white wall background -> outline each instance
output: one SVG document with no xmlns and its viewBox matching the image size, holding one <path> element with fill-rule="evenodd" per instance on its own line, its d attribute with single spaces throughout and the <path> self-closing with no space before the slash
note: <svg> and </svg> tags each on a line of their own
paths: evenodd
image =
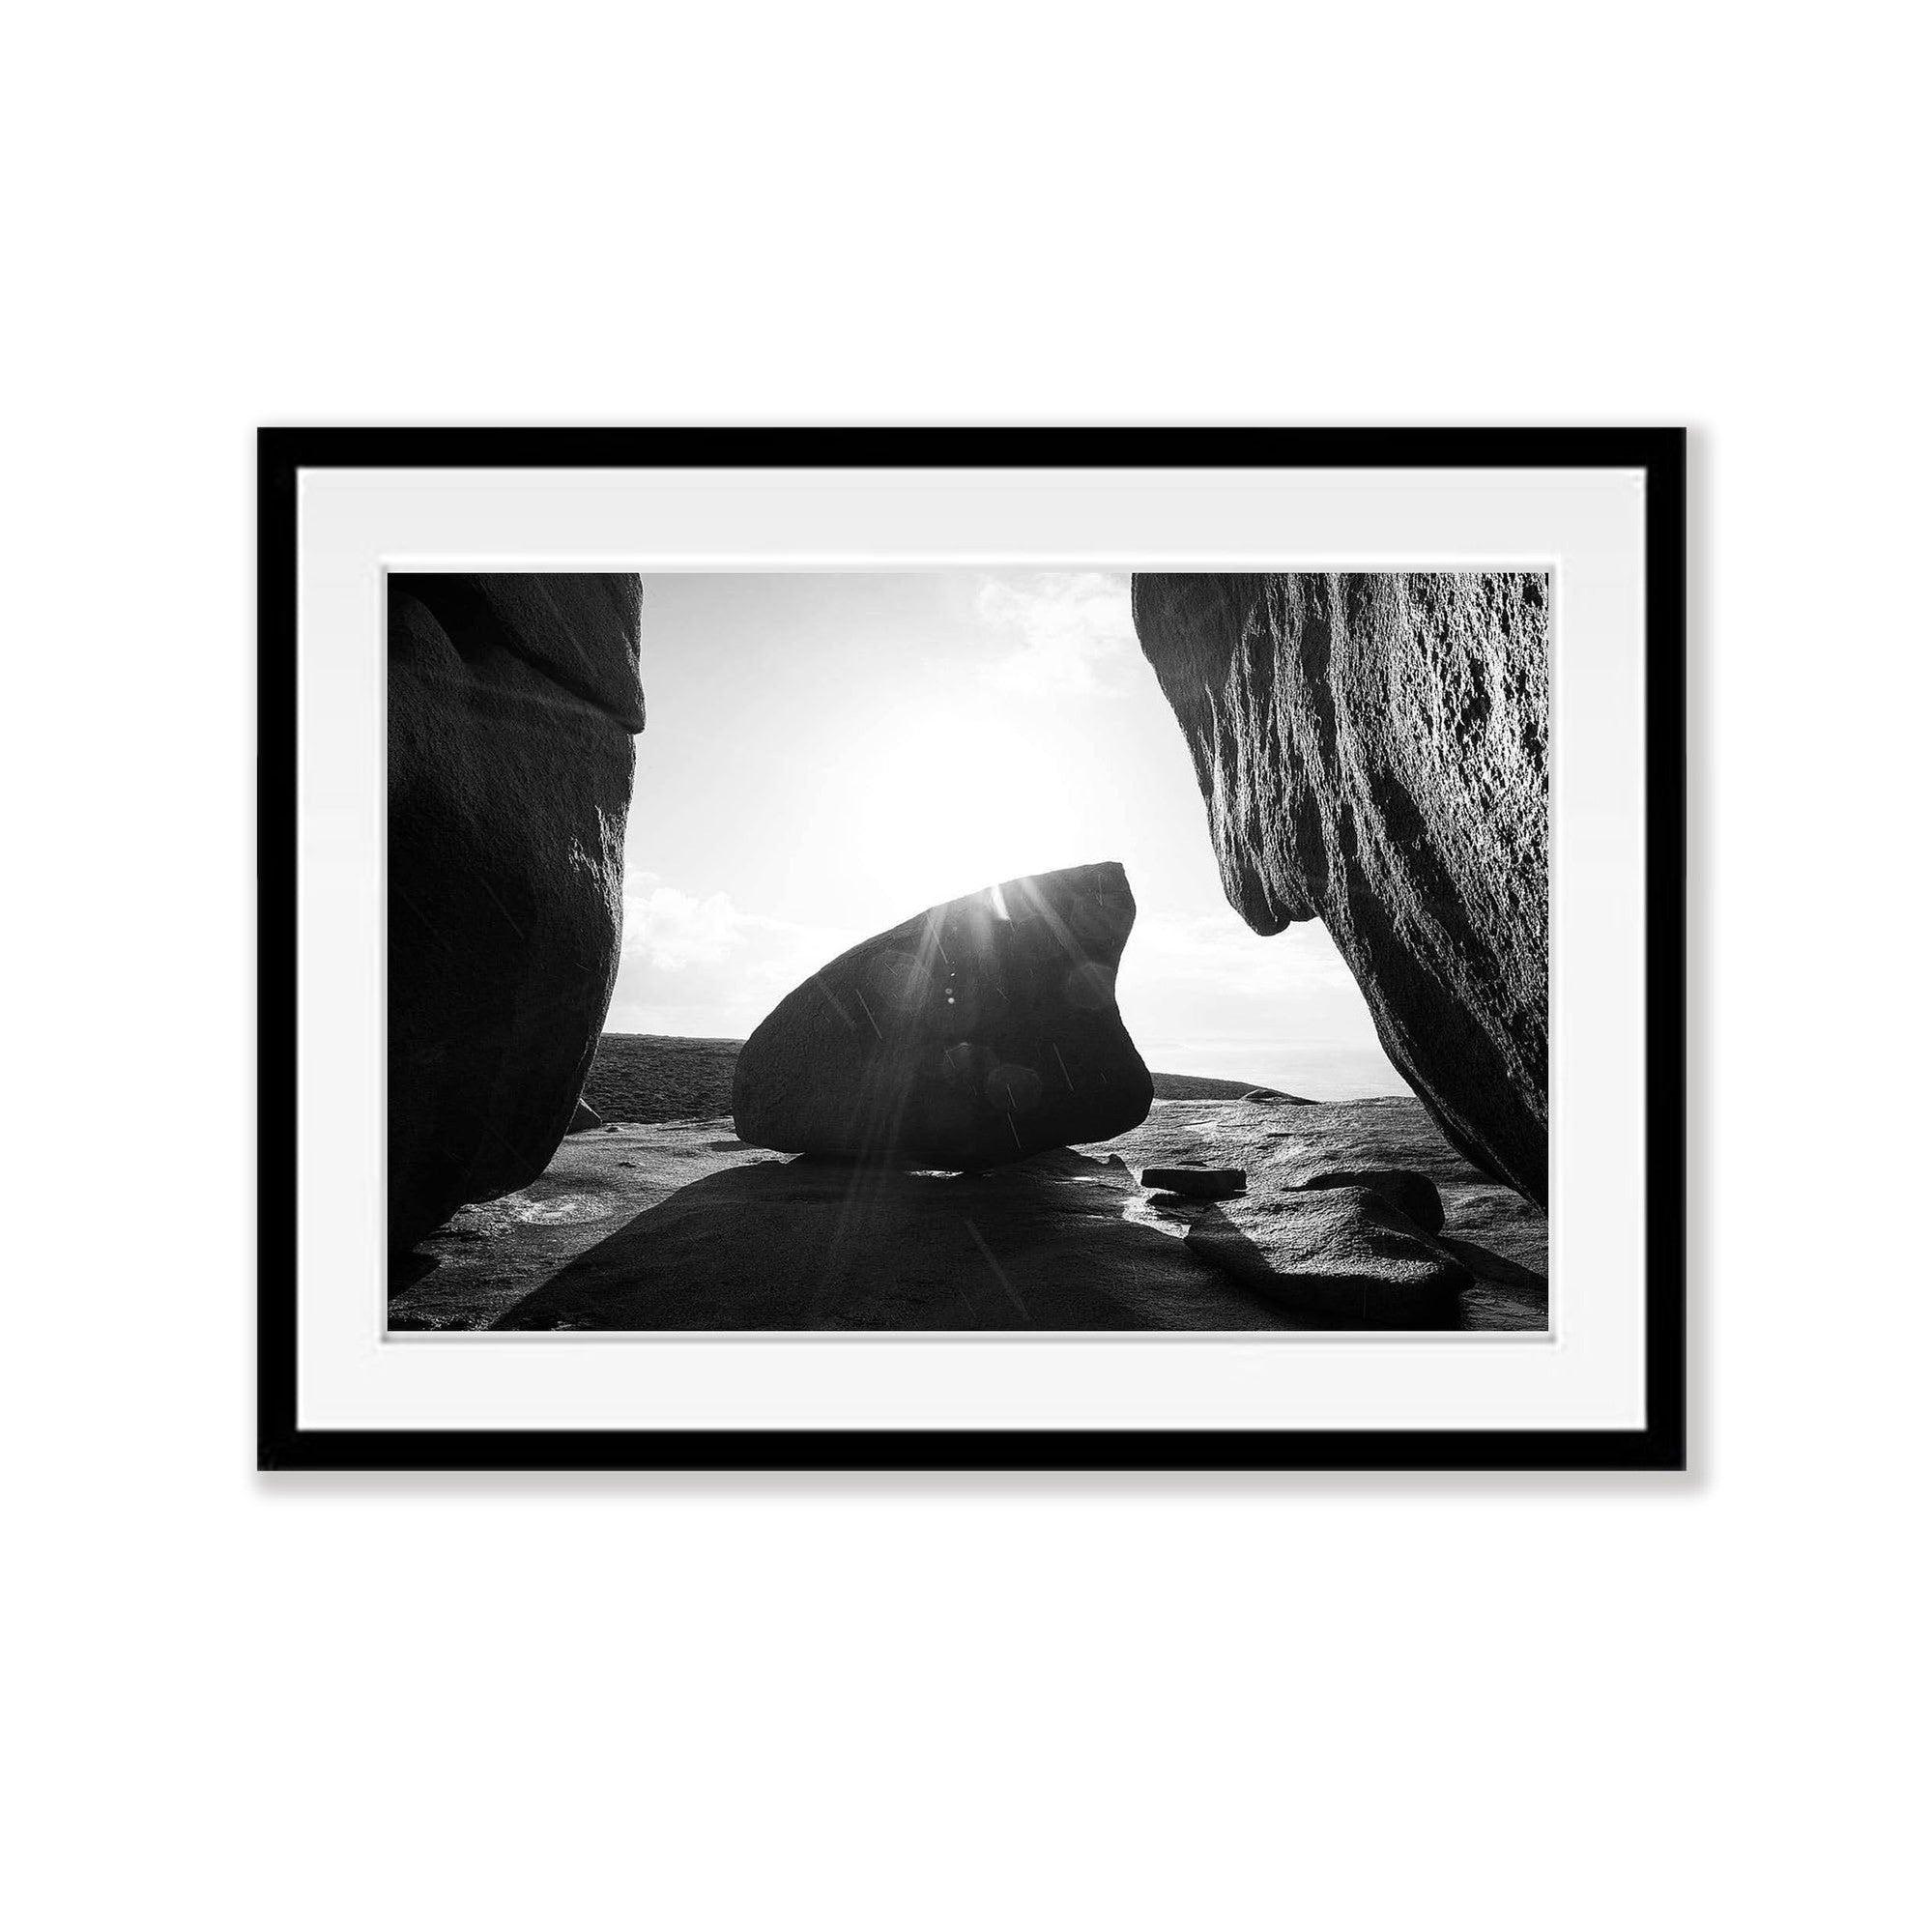
<svg viewBox="0 0 1932 1932">
<path fill-rule="evenodd" d="M 1927 599 L 1921 22 L 1894 6 L 1262 9 L 407 7 L 38 9 L 10 27 L 5 95 L 6 815 L 10 878 L 6 1235 L 3 1904 L 20 1926 L 681 1927 L 1905 1925 L 1923 1912 Z M 1695 1474 L 1687 1481 L 262 1481 L 251 1464 L 251 429 L 277 421 L 1690 422 L 1694 426 Z"/>
</svg>

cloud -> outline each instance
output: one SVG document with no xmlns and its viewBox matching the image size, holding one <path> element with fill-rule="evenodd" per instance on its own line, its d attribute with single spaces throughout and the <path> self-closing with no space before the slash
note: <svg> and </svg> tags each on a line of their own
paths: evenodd
<svg viewBox="0 0 1932 1932">
<path fill-rule="evenodd" d="M 975 611 L 983 622 L 998 630 L 1018 634 L 1019 646 L 989 668 L 988 678 L 998 689 L 1053 696 L 1099 692 L 1112 685 L 1103 673 L 1136 651 L 1128 577 L 1122 573 L 1076 572 L 986 577 L 975 597 Z"/>
<path fill-rule="evenodd" d="M 661 972 L 680 972 L 694 964 L 716 965 L 745 941 L 755 923 L 737 910 L 729 896 L 719 892 L 703 899 L 674 887 L 658 884 L 643 894 L 626 893 L 623 945 L 624 957 L 641 956 Z"/>
<path fill-rule="evenodd" d="M 723 891 L 700 896 L 643 872 L 627 880 L 620 962 L 607 1025 L 612 1030 L 743 1037 L 794 985 L 864 936 L 832 928 L 804 925 L 743 910 Z"/>
<path fill-rule="evenodd" d="M 1230 911 L 1175 915 L 1142 914 L 1126 948 L 1118 986 L 1122 1013 L 1144 1054 L 1156 1041 L 1169 1071 L 1219 1072 L 1223 1067 L 1191 1061 L 1216 1043 L 1313 1042 L 1368 1055 L 1367 1064 L 1384 1065 L 1367 1006 L 1326 931 L 1315 923 L 1298 923 L 1281 936 L 1265 938 L 1253 933 Z M 1257 1064 L 1249 1078 L 1276 1079 Z"/>
</svg>

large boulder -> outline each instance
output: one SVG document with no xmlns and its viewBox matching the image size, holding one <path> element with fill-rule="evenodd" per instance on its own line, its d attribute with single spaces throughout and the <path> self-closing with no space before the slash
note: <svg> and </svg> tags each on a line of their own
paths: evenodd
<svg viewBox="0 0 1932 1932">
<path fill-rule="evenodd" d="M 624 829 L 643 709 L 638 665 L 641 586 L 635 575 L 391 575 L 389 579 L 389 1230 L 391 1249 L 406 1249 L 461 1205 L 519 1189 L 542 1173 L 570 1122 L 600 1032 L 619 959 Z"/>
<path fill-rule="evenodd" d="M 1114 976 L 1137 908 L 1122 867 L 1110 861 L 1015 879 L 934 908 L 841 955 L 787 996 L 746 1040 L 734 1069 L 733 1105 L 737 1134 L 746 1142 L 781 1150 L 916 1168 L 981 1170 L 1059 1145 L 1103 1140 L 1141 1123 L 1152 1105 L 1152 1080 L 1121 1022 L 1114 998 Z"/>
<path fill-rule="evenodd" d="M 1191 749 L 1228 900 L 1257 933 L 1276 934 L 1294 921 L 1322 919 L 1365 994 L 1384 1047 L 1456 1146 L 1480 1167 L 1540 1203 L 1546 1199 L 1548 581 L 1538 573 L 1413 574 L 1137 575 L 1132 589 L 1137 632 Z"/>
</svg>

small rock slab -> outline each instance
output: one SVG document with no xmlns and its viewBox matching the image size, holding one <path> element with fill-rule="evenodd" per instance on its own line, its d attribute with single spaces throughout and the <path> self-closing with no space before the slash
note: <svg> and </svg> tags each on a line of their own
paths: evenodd
<svg viewBox="0 0 1932 1932">
<path fill-rule="evenodd" d="M 1137 908 L 1121 865 L 1109 861 L 1014 879 L 929 909 L 836 958 L 787 996 L 746 1040 L 734 1068 L 733 1106 L 736 1133 L 748 1144 L 821 1157 L 905 1168 L 980 1172 L 1058 1146 L 1102 1142 L 1143 1122 L 1153 1102 L 1153 1081 L 1122 1023 L 1114 998 L 1115 973 Z"/>
<path fill-rule="evenodd" d="M 1208 1210 L 1186 1231 L 1186 1247 L 1266 1297 L 1285 1307 L 1380 1326 L 1442 1326 L 1456 1319 L 1458 1294 L 1475 1281 L 1469 1270 L 1442 1251 L 1383 1196 L 1366 1188 L 1339 1186 L 1249 1197 Z"/>
<path fill-rule="evenodd" d="M 1434 1182 L 1427 1175 L 1409 1168 L 1349 1168 L 1325 1170 L 1301 1183 L 1309 1191 L 1351 1187 L 1366 1189 L 1382 1197 L 1400 1211 L 1426 1234 L 1439 1234 L 1446 1224 L 1443 1203 Z"/>
<path fill-rule="evenodd" d="M 603 1124 L 601 1116 L 580 1097 L 566 1133 L 575 1134 L 593 1130 Z"/>
<path fill-rule="evenodd" d="M 1247 1185 L 1246 1169 L 1236 1168 L 1211 1168 L 1190 1167 L 1151 1167 L 1141 1170 L 1141 1185 L 1148 1190 L 1158 1190 L 1195 1198 L 1213 1199 L 1228 1198 L 1243 1193 Z"/>
</svg>

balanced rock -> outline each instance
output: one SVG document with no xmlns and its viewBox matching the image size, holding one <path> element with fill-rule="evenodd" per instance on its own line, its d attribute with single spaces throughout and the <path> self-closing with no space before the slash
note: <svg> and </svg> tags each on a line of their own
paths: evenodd
<svg viewBox="0 0 1932 1932">
<path fill-rule="evenodd" d="M 1292 922 L 1321 918 L 1364 992 L 1384 1047 L 1457 1148 L 1479 1167 L 1541 1204 L 1546 1198 L 1548 584 L 1543 573 L 1137 574 L 1132 591 L 1137 633 L 1190 744 L 1228 900 L 1257 933 L 1276 934 Z"/>
<path fill-rule="evenodd" d="M 391 1249 L 406 1249 L 462 1205 L 520 1189 L 542 1173 L 569 1125 L 600 1034 L 618 963 L 624 831 L 643 708 L 638 664 L 641 585 L 636 575 L 389 575 L 389 1230 Z"/>
<path fill-rule="evenodd" d="M 1187 1229 L 1186 1245 L 1203 1258 L 1283 1306 L 1373 1325 L 1438 1326 L 1456 1316 L 1458 1293 L 1475 1283 L 1470 1271 L 1436 1246 L 1382 1196 L 1363 1188 L 1335 1189 L 1251 1196 L 1212 1208 Z"/>
<path fill-rule="evenodd" d="M 1153 1083 L 1116 1010 L 1113 981 L 1137 908 L 1122 867 L 1110 861 L 1014 879 L 930 909 L 841 955 L 787 996 L 743 1044 L 733 1076 L 734 1121 L 741 1140 L 781 1150 L 905 1167 L 980 1170 L 1053 1147 L 1103 1140 L 1139 1125 L 1151 1110 Z"/>
<path fill-rule="evenodd" d="M 1375 1193 L 1399 1209 L 1426 1234 L 1439 1234 L 1445 1224 L 1444 1208 L 1437 1187 L 1427 1175 L 1408 1168 L 1350 1168 L 1324 1170 L 1300 1184 L 1311 1191 L 1355 1186 Z"/>
</svg>

